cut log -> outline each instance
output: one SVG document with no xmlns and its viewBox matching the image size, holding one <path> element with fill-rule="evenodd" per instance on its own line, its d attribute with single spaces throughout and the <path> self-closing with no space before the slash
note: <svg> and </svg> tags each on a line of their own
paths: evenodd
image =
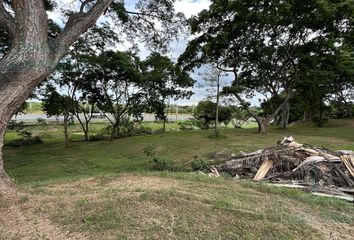
<svg viewBox="0 0 354 240">
<path fill-rule="evenodd" d="M 345 155 L 341 156 L 341 159 L 344 164 L 353 178 L 354 178 L 354 158 L 350 155 Z"/>
<path fill-rule="evenodd" d="M 254 179 L 256 181 L 262 180 L 264 178 L 268 172 L 272 167 L 274 163 L 273 160 L 267 159 L 266 159 L 261 166 L 255 176 Z"/>
</svg>

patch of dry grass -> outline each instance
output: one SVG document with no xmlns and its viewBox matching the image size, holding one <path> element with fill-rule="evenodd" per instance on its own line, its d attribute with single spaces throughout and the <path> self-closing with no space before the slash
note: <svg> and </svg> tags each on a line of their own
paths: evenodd
<svg viewBox="0 0 354 240">
<path fill-rule="evenodd" d="M 24 193 L 29 199 L 20 204 L 24 208 L 32 208 L 34 212 L 47 216 L 56 224 L 70 233 L 78 233 L 91 239 L 324 239 L 351 239 L 354 233 L 353 227 L 354 221 L 354 208 L 351 204 L 335 200 L 330 200 L 312 196 L 296 190 L 281 190 L 247 182 L 236 182 L 220 179 L 211 179 L 193 174 L 164 174 L 160 176 L 148 174 L 139 174 L 89 178 L 74 182 L 50 183 L 30 186 L 24 189 Z"/>
</svg>

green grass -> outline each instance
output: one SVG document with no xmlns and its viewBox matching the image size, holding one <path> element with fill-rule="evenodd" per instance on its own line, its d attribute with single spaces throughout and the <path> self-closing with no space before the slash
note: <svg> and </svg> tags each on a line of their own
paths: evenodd
<svg viewBox="0 0 354 240">
<path fill-rule="evenodd" d="M 317 146 L 325 146 L 332 149 L 347 149 L 354 150 L 354 124 L 341 121 L 337 121 L 322 129 L 314 128 L 311 124 L 291 126 L 288 131 L 273 127 L 267 135 L 256 134 L 256 129 L 221 129 L 220 132 L 223 137 L 214 139 L 209 137 L 214 131 L 171 131 L 164 134 L 159 134 L 131 137 L 119 139 L 112 142 L 107 141 L 81 142 L 82 137 L 79 126 L 70 126 L 72 141 L 69 148 L 64 148 L 60 126 L 49 125 L 44 127 L 34 126 L 29 129 L 44 138 L 44 144 L 17 148 L 5 147 L 5 167 L 9 174 L 19 182 L 26 182 L 51 179 L 59 179 L 65 177 L 90 176 L 100 174 L 112 174 L 122 172 L 144 171 L 148 169 L 147 160 L 144 156 L 143 150 L 149 143 L 157 146 L 159 154 L 169 157 L 174 162 L 188 167 L 195 158 L 208 156 L 208 154 L 227 148 L 233 151 L 252 151 L 272 145 L 284 136 L 293 135 L 298 141 Z M 93 124 L 92 129 L 97 132 L 102 128 L 102 124 Z M 7 133 L 6 140 L 11 139 L 12 133 Z"/>
<path fill-rule="evenodd" d="M 206 158 L 211 153 L 227 148 L 233 151 L 252 151 L 272 145 L 284 136 L 293 135 L 297 141 L 317 146 L 325 146 L 332 149 L 347 149 L 354 150 L 354 122 L 350 120 L 337 120 L 328 122 L 325 128 L 315 128 L 309 123 L 293 125 L 287 130 L 272 127 L 267 135 L 258 135 L 255 128 L 239 129 L 220 129 L 222 138 L 209 138 L 213 131 L 173 131 L 176 125 L 171 124 L 167 133 L 124 138 L 113 141 L 82 142 L 78 126 L 70 126 L 72 141 L 67 149 L 63 147 L 61 127 L 50 125 L 44 127 L 32 126 L 30 130 L 44 138 L 44 144 L 17 148 L 5 147 L 5 164 L 7 172 L 18 182 L 21 193 L 18 203 L 23 209 L 42 214 L 69 233 L 79 233 L 91 239 L 277 239 L 320 239 L 336 237 L 340 239 L 349 239 L 353 236 L 354 214 L 354 206 L 342 200 L 313 196 L 300 190 L 273 187 L 265 184 L 248 181 L 234 181 L 223 178 L 212 178 L 187 172 L 175 173 L 150 171 L 143 149 L 150 144 L 156 145 L 158 154 L 168 157 L 175 163 L 188 168 L 195 158 Z M 98 132 L 105 125 L 98 123 L 92 126 L 93 132 Z M 9 203 L 0 201 L 0 208 L 6 208 Z M 11 132 L 7 134 L 6 141 L 11 140 Z M 8 233 L 0 231 L 0 239 Z"/>
<path fill-rule="evenodd" d="M 207 177 L 189 173 L 157 173 L 122 174 L 71 181 L 66 181 L 27 185 L 23 191 L 32 197 L 30 202 L 36 202 L 36 211 L 43 214 L 49 215 L 51 220 L 64 227 L 66 231 L 84 233 L 91 239 L 131 239 L 138 236 L 144 239 L 322 239 L 328 234 L 318 227 L 322 224 L 331 224 L 331 226 L 351 226 L 354 222 L 354 207 L 350 204 L 337 200 L 311 196 L 299 190 L 284 190 L 255 183 L 245 182 L 237 183 L 222 179 L 212 179 Z M 342 231 L 343 236 L 349 233 Z M 24 206 L 31 203 L 25 202 Z M 329 232 L 334 228 L 328 228 Z M 311 223 L 316 220 L 316 224 Z"/>
</svg>

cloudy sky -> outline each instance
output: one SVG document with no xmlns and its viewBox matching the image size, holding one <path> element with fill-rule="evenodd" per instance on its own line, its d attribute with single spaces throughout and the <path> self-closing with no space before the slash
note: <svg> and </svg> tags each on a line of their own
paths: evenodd
<svg viewBox="0 0 354 240">
<path fill-rule="evenodd" d="M 175 5 L 176 11 L 184 13 L 187 18 L 191 17 L 193 15 L 197 15 L 201 11 L 209 8 L 210 4 L 210 0 L 176 0 Z M 205 71 L 205 68 L 201 68 L 201 69 L 191 73 L 192 78 L 197 80 L 198 84 L 192 90 L 196 93 L 188 100 L 181 100 L 177 103 L 182 104 L 195 104 L 206 97 L 207 93 L 206 93 L 205 89 L 200 87 L 201 83 L 203 83 L 202 77 L 200 76 L 200 72 Z M 171 42 L 170 51 L 167 55 L 175 61 L 181 53 L 185 50 L 188 40 L 189 39 L 182 38 L 177 41 Z M 79 1 L 71 0 L 58 0 L 58 9 L 65 9 L 78 7 L 74 5 Z M 53 13 L 48 13 L 50 18 L 61 24 L 65 21 L 62 15 L 57 11 Z M 141 43 L 140 48 L 140 57 L 144 58 L 149 55 L 149 51 Z M 126 0 L 127 8 L 133 9 L 135 4 L 138 0 Z M 129 43 L 125 43 L 118 47 L 119 50 L 124 50 L 130 48 Z M 258 105 L 258 99 L 252 99 L 252 105 Z M 225 77 L 224 82 L 227 83 L 231 81 Z"/>
</svg>

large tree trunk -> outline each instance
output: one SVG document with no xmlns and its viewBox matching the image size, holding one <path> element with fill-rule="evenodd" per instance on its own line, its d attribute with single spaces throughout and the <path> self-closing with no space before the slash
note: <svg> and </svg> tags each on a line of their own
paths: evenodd
<svg viewBox="0 0 354 240">
<path fill-rule="evenodd" d="M 4 143 L 4 139 L 3 137 L 5 133 L 6 127 L 5 129 L 4 125 L 0 125 L 0 184 L 6 184 L 10 183 L 9 177 L 7 175 L 4 169 L 3 159 L 2 148 Z"/>
<path fill-rule="evenodd" d="M 266 134 L 268 130 L 269 124 L 268 120 L 266 118 L 262 117 L 257 117 L 256 119 L 258 126 L 258 133 L 262 134 Z"/>
<path fill-rule="evenodd" d="M 12 117 L 25 100 L 32 92 L 35 87 L 49 75 L 53 68 L 51 64 L 52 62 L 49 56 L 49 48 L 45 45 L 43 46 L 39 43 L 43 43 L 44 34 L 38 33 L 35 36 L 20 28 L 16 31 L 24 31 L 19 35 L 26 39 L 25 43 L 22 39 L 15 39 L 14 46 L 1 62 L 0 65 L 0 175 L 3 181 L 7 179 L 3 166 L 3 160 L 2 149 L 6 128 Z M 33 25 L 42 24 L 46 24 L 37 19 L 28 19 L 24 16 L 20 16 L 28 21 L 33 21 Z M 47 38 L 47 34 L 45 31 L 45 38 Z M 35 1 L 39 3 L 43 1 Z"/>
<path fill-rule="evenodd" d="M 69 18 L 68 22 L 63 32 L 59 36 L 52 40 L 48 41 L 48 21 L 43 0 L 12 0 L 13 16 L 4 9 L 2 1 L 0 3 L 0 10 L 1 14 L 0 23 L 0 27 L 8 31 L 11 41 L 11 48 L 4 58 L 0 62 L 0 180 L 0 184 L 4 184 L 8 178 L 4 170 L 2 149 L 6 127 L 14 114 L 38 84 L 48 77 L 71 44 L 84 32 L 95 23 L 99 17 L 113 0 L 107 0 L 97 1 L 90 11 L 78 18 Z"/>
</svg>

